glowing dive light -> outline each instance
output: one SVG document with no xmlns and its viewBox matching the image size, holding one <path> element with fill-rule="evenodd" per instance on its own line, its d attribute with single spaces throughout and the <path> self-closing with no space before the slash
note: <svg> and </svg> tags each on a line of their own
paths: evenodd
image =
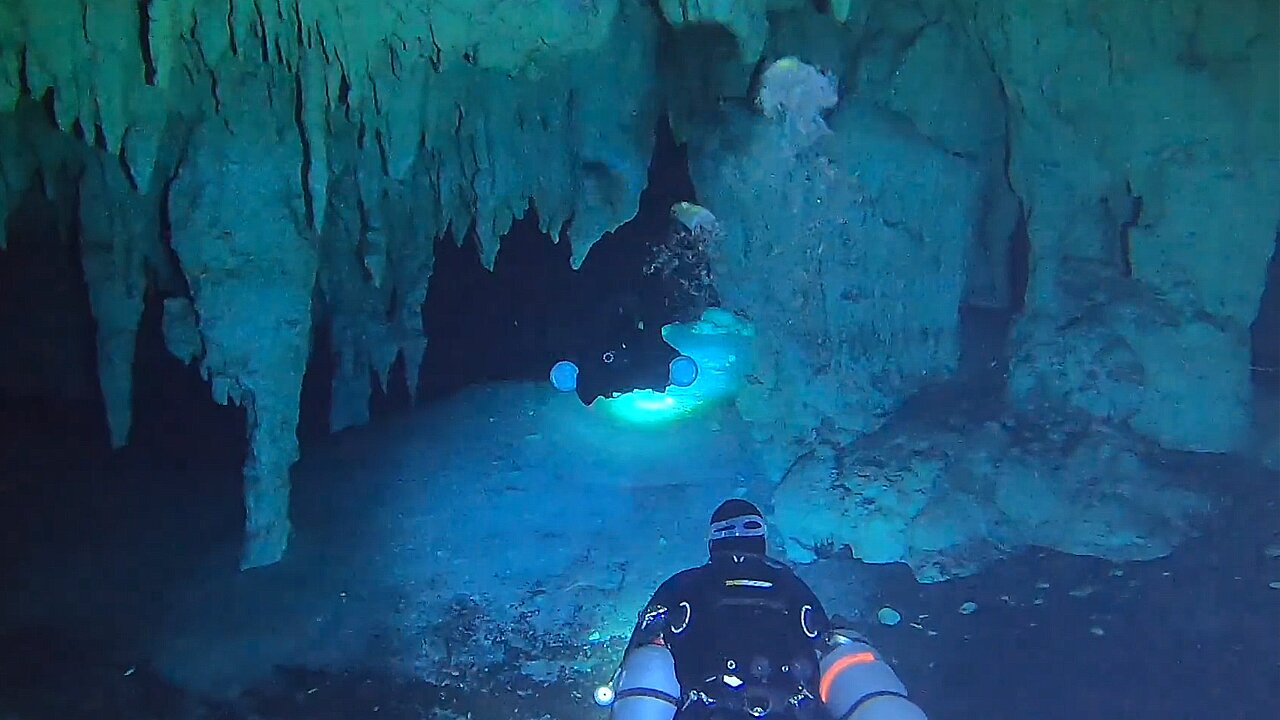
<svg viewBox="0 0 1280 720">
<path fill-rule="evenodd" d="M 615 697 L 614 691 L 611 685 L 601 685 L 594 690 L 594 699 L 597 705 L 601 707 L 607 707 L 612 705 Z"/>
<path fill-rule="evenodd" d="M 753 356 L 755 331 L 749 322 L 721 308 L 707 308 L 697 321 L 668 324 L 662 328 L 663 339 L 680 354 L 668 363 L 668 385 L 663 392 L 641 389 L 599 399 L 598 405 L 616 419 L 629 424 L 656 426 L 680 420 L 712 406 L 733 400 L 741 389 L 750 370 L 750 360 Z M 572 389 L 576 381 L 576 366 L 564 363 L 553 370 L 552 382 L 560 389 Z"/>
</svg>

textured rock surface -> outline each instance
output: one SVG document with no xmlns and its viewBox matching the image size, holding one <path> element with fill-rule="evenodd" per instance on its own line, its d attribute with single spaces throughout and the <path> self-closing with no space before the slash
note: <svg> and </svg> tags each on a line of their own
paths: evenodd
<svg viewBox="0 0 1280 720">
<path fill-rule="evenodd" d="M 800 106 L 794 110 L 771 110 L 772 119 L 742 112 L 727 112 L 722 131 L 692 154 L 690 167 L 704 204 L 723 220 L 724 246 L 713 249 L 713 272 L 723 303 L 753 321 L 759 338 L 755 380 L 738 404 L 773 448 L 802 445 L 820 428 L 839 437 L 873 431 L 904 397 L 925 382 L 946 377 L 956 363 L 958 312 L 964 285 L 964 258 L 979 209 L 978 168 L 937 148 L 926 139 L 874 106 L 849 102 L 836 109 L 827 128 L 818 111 L 834 103 L 825 85 L 805 73 L 769 73 L 765 76 L 809 88 L 802 95 L 763 88 L 762 96 L 790 98 Z"/>
<path fill-rule="evenodd" d="M 133 363 L 147 280 L 145 275 L 147 256 L 160 252 L 160 199 L 158 193 L 150 189 L 145 193 L 136 193 L 120 164 L 111 157 L 93 153 L 88 155 L 80 185 L 80 253 L 92 311 L 97 325 L 97 363 L 112 445 L 120 448 L 128 442 L 132 414 Z"/>
<path fill-rule="evenodd" d="M 789 558 L 803 563 L 847 547 L 855 557 L 871 563 L 901 562 L 909 565 L 921 583 L 974 574 L 990 560 L 1033 545 L 1122 562 L 1153 559 L 1168 554 L 1212 508 L 1210 499 L 1181 487 L 1177 480 L 1141 459 L 1142 446 L 1125 437 L 1092 428 L 1063 425 L 1047 429 L 1007 421 L 959 432 L 943 431 L 910 439 L 900 437 L 858 448 L 821 447 L 800 459 L 789 471 L 774 496 L 777 519 Z"/>
<path fill-rule="evenodd" d="M 1033 307 L 1014 332 L 1009 389 L 1020 408 L 1047 415 L 1067 407 L 1098 419 L 1128 423 L 1136 430 L 1177 447 L 1214 450 L 1232 447 L 1249 438 L 1249 416 L 1241 416 L 1240 409 L 1250 407 L 1251 389 L 1248 361 L 1248 340 L 1241 327 L 1159 296 L 1148 285 L 1112 274 L 1095 262 L 1074 261 L 1065 265 L 1061 285 L 1067 289 L 1055 313 Z"/>
<path fill-rule="evenodd" d="M 476 243 L 481 263 L 492 265 L 501 235 L 533 205 L 544 231 L 568 238 L 576 266 L 599 237 L 634 215 L 647 172 L 660 105 L 655 92 L 658 17 L 648 9 L 611 0 L 559 3 L 399 3 L 383 4 L 376 13 L 361 3 L 193 2 L 106 5 L 64 0 L 8 3 L 0 13 L 0 107 L 7 110 L 25 97 L 48 100 L 46 109 L 24 101 L 24 115 L 0 116 L 0 210 L 5 214 L 39 180 L 78 217 L 83 272 L 97 326 L 98 373 L 113 444 L 127 441 L 132 409 L 131 377 L 136 331 L 149 281 L 164 299 L 165 345 L 184 362 L 199 362 L 217 401 L 245 405 L 252 450 L 245 463 L 247 520 L 246 567 L 277 560 L 288 538 L 288 470 L 297 455 L 296 428 L 300 382 L 310 352 L 312 321 L 324 324 L 335 359 L 331 428 L 340 429 L 367 420 L 371 377 L 385 385 L 398 358 L 414 393 L 426 343 L 421 316 L 437 237 Z M 45 117 L 65 133 L 49 132 Z"/>
<path fill-rule="evenodd" d="M 689 149 L 698 198 L 726 227 L 712 267 L 720 296 L 760 330 L 758 373 L 740 401 L 778 474 L 817 440 L 840 443 L 878 427 L 904 397 L 955 367 L 961 303 L 1019 309 L 1026 274 L 1026 307 L 1011 341 L 1010 398 L 1022 409 L 1120 422 L 1172 448 L 1231 450 L 1249 433 L 1248 338 L 1280 218 L 1278 28 L 1274 0 L 1131 2 L 1123 0 L 928 0 L 897 2 L 530 0 L 322 1 L 94 3 L 87 0 L 13 0 L 0 6 L 0 216 L 41 219 L 52 255 L 79 246 L 80 269 L 95 322 L 98 382 L 114 444 L 129 438 L 133 343 L 147 293 L 163 300 L 165 342 L 175 356 L 203 367 L 216 399 L 245 404 L 253 450 L 245 465 L 250 536 L 245 565 L 277 559 L 288 534 L 288 468 L 295 456 L 298 389 L 316 328 L 335 357 L 330 426 L 337 430 L 366 420 L 371 380 L 385 384 L 401 362 L 412 393 L 427 344 L 420 316 L 438 237 L 471 243 L 489 266 L 511 221 L 534 209 L 542 229 L 569 242 L 577 265 L 597 239 L 635 214 L 662 111 Z M 1 382 L 71 396 L 88 354 L 50 341 L 51 328 L 68 326 L 70 282 L 18 278 L 10 296 L 39 307 L 27 330 L 2 330 L 6 347 L 30 347 L 27 357 L 0 360 Z M 972 527 L 984 516 L 949 501 L 937 505 Z M 788 55 L 804 64 L 765 72 Z M 38 247 L 27 232 L 21 253 Z"/>
<path fill-rule="evenodd" d="M 327 309 L 330 347 L 335 359 L 329 428 L 334 431 L 367 422 L 371 371 L 386 390 L 389 370 L 399 355 L 404 361 L 410 392 L 416 395 L 418 372 L 426 346 L 420 311 L 432 268 L 434 235 L 438 232 L 438 217 L 424 212 L 409 198 L 425 190 L 412 181 L 386 179 L 371 162 L 377 160 L 360 154 L 352 132 L 333 154 L 335 170 L 331 181 L 329 217 L 320 236 L 321 268 L 319 290 Z"/>
<path fill-rule="evenodd" d="M 1280 215 L 1275 199 L 1280 183 L 1280 70 L 1274 61 L 1280 49 L 1274 2 L 1211 3 L 1188 0 L 1151 4 L 1057 0 L 1047 3 L 984 2 L 971 4 L 976 32 L 1001 77 L 1008 99 L 1010 135 L 1009 178 L 1026 208 L 1031 264 L 1025 323 L 1044 327 L 1018 334 L 1019 338 L 1041 337 L 1077 320 L 1086 301 L 1071 277 L 1078 260 L 1088 260 L 1110 277 L 1131 279 L 1135 294 L 1154 293 L 1180 316 L 1172 327 L 1148 323 L 1115 326 L 1109 331 L 1123 336 L 1146 371 L 1134 427 L 1170 447 L 1198 450 L 1231 450 L 1247 435 L 1247 328 L 1256 313 Z M 1066 384 L 1083 375 L 1071 353 L 1050 364 L 1038 353 L 1039 373 L 1057 364 Z M 1204 392 L 1187 391 L 1187 372 L 1169 368 L 1175 357 L 1201 365 L 1190 374 L 1210 381 Z"/>
<path fill-rule="evenodd" d="M 273 563 L 281 557 L 291 532 L 288 519 L 289 469 L 297 458 L 296 428 L 302 379 L 310 349 L 311 303 L 318 262 L 314 239 L 307 233 L 300 175 L 302 152 L 293 118 L 293 95 L 272 96 L 276 80 L 269 71 L 252 70 L 222 80 L 229 91 L 218 116 L 199 125 L 193 133 L 191 150 L 173 182 L 170 198 L 172 246 L 189 284 L 205 352 L 200 365 L 218 403 L 232 402 L 245 408 L 251 448 L 244 469 L 247 538 L 240 566 L 247 568 Z"/>
</svg>

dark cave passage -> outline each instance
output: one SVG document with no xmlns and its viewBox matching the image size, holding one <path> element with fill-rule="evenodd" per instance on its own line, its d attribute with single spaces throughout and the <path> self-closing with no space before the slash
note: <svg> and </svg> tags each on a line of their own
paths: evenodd
<svg viewBox="0 0 1280 720">
<path fill-rule="evenodd" d="M 1017 222 L 1010 240 L 1009 264 L 1007 270 L 1010 292 L 1010 311 L 1014 314 L 1020 313 L 1026 305 L 1026 297 L 1030 276 L 1030 261 L 1031 251 L 1025 207 L 1021 203 Z"/>
<path fill-rule="evenodd" d="M 533 210 L 504 236 L 493 272 L 481 267 L 473 243 L 456 244 L 448 237 L 437 242 L 435 267 L 423 313 L 429 343 L 420 378 L 422 399 L 430 401 L 472 384 L 505 380 L 544 380 L 547 371 L 573 344 L 608 340 L 610 314 L 624 311 L 658 327 L 673 320 L 682 308 L 678 289 L 662 278 L 644 273 L 654 247 L 667 238 L 670 205 L 694 196 L 685 155 L 664 120 L 659 127 L 647 185 L 636 217 L 595 244 L 580 270 L 570 268 L 568 241 L 556 242 L 539 230 Z M 110 456 L 103 402 L 97 379 L 95 328 L 81 263 L 77 222 L 58 219 L 69 210 L 33 187 L 7 218 L 8 248 L 0 254 L 0 346 L 8 348 L 0 357 L 0 420 L 10 431 L 2 443 L 18 450 L 30 434 L 62 439 L 79 453 L 90 452 L 98 458 Z M 238 468 L 247 449 L 243 409 L 216 405 L 197 365 L 187 366 L 166 351 L 162 329 L 163 292 L 152 277 L 138 331 L 134 371 L 132 432 L 124 455 L 160 457 L 175 463 L 212 463 Z M 333 363 L 325 318 L 317 317 L 312 329 L 312 349 L 303 386 L 298 431 L 304 445 L 327 438 Z M 402 361 L 396 360 L 385 394 L 373 378 L 372 416 L 401 411 L 409 406 Z"/>
<path fill-rule="evenodd" d="M 505 380 L 544 380 L 551 366 L 576 346 L 609 341 L 611 319 L 621 313 L 657 327 L 675 320 L 684 302 L 676 288 L 658 276 L 644 272 L 654 249 L 667 239 L 670 206 L 677 201 L 694 199 L 684 149 L 677 145 L 665 121 L 659 125 L 648 181 L 635 218 L 600 239 L 591 249 L 579 271 L 570 267 L 568 241 L 557 242 L 538 230 L 536 210 L 532 210 L 503 237 L 492 273 L 481 266 L 472 243 L 455 244 L 448 238 L 437 243 L 435 266 L 424 308 L 425 326 L 429 342 L 421 377 L 422 394 L 429 399 L 445 395 L 471 384 Z"/>
<path fill-rule="evenodd" d="M 1280 233 L 1277 233 L 1276 245 L 1268 264 L 1266 282 L 1261 298 L 1257 315 L 1251 326 L 1251 364 L 1255 380 L 1276 390 L 1280 390 Z"/>
<path fill-rule="evenodd" d="M 196 362 L 188 365 L 169 353 L 165 345 L 162 326 L 163 298 L 153 288 L 148 292 L 138 332 L 134 369 L 134 420 L 129 451 L 162 457 L 177 464 L 198 463 L 238 468 L 248 449 L 244 409 L 233 405 L 223 406 L 215 402 Z"/>
<path fill-rule="evenodd" d="M 0 253 L 0 348 L 0 393 L 10 399 L 53 398 L 84 406 L 87 411 L 101 406 L 95 361 L 94 323 L 80 257 L 80 245 L 74 222 L 58 219 L 75 205 L 48 200 L 38 184 L 28 189 L 9 214 L 6 224 L 8 247 Z"/>
<path fill-rule="evenodd" d="M 6 349 L 0 356 L 0 420 L 8 430 L 4 444 L 32 448 L 19 438 L 38 437 L 69 444 L 77 453 L 99 457 L 110 453 L 104 404 L 98 382 L 96 328 L 83 275 L 76 221 L 59 229 L 59 213 L 66 213 L 33 188 L 8 219 L 10 247 L 0 254 L 0 346 Z M 196 365 L 187 366 L 166 351 L 162 330 L 162 298 L 154 283 L 148 290 L 138 331 L 133 369 L 133 422 L 126 454 L 147 454 L 180 462 L 230 462 L 238 467 L 245 446 L 243 409 L 216 405 Z"/>
<path fill-rule="evenodd" d="M 976 383 L 985 390 L 974 395 L 987 395 L 991 399 L 1002 397 L 1008 361 L 1008 339 L 1014 323 L 1024 310 L 1030 274 L 1030 245 L 1025 208 L 1019 201 L 1019 211 L 1016 224 L 1008 240 L 1008 253 L 1005 267 L 992 270 L 1004 273 L 1009 288 L 1007 307 L 993 307 L 963 303 L 959 309 L 960 355 L 957 376 Z"/>
<path fill-rule="evenodd" d="M 14 499 L 28 492 L 43 492 L 46 477 L 84 477 L 95 460 L 105 457 L 110 449 L 104 410 L 96 374 L 94 325 L 80 259 L 79 244 L 72 227 L 59 227 L 59 214 L 67 210 L 34 186 L 16 204 L 6 221 L 8 248 L 0 252 L 0 465 L 0 522 L 10 532 L 19 532 L 27 520 Z"/>
</svg>

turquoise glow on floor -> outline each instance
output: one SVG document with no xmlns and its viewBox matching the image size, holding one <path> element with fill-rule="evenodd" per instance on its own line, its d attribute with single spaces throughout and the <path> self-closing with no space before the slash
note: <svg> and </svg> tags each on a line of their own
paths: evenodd
<svg viewBox="0 0 1280 720">
<path fill-rule="evenodd" d="M 696 322 L 667 325 L 662 331 L 663 337 L 678 351 L 692 358 L 699 364 L 698 379 L 688 387 L 668 387 L 664 393 L 651 390 L 636 390 L 617 397 L 600 399 L 597 404 L 613 418 L 628 424 L 653 426 L 677 421 L 736 397 L 742 385 L 746 361 L 751 355 L 754 332 L 749 323 L 721 309 L 711 308 Z"/>
</svg>

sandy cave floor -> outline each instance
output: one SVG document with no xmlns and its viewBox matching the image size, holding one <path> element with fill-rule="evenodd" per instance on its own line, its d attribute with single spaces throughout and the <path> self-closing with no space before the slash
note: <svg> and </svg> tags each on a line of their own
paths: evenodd
<svg viewBox="0 0 1280 720">
<path fill-rule="evenodd" d="M 768 495 L 737 418 L 719 412 L 665 427 L 627 428 L 539 386 L 512 384 L 472 389 L 430 408 L 344 433 L 306 450 L 295 474 L 296 539 L 285 563 L 247 574 L 238 572 L 234 463 L 170 465 L 139 457 L 73 468 L 46 458 L 23 466 L 108 488 L 72 504 L 32 500 L 22 522 L 6 523 L 5 575 L 15 579 L 0 608 L 0 718 L 146 717 L 309 718 L 602 718 L 588 698 L 592 685 L 608 676 L 634 613 L 663 577 L 703 559 L 705 516 L 726 494 Z M 1280 560 L 1265 555 L 1280 529 L 1280 490 L 1273 476 L 1238 479 L 1245 498 L 1169 559 L 1123 566 L 1048 552 L 1025 552 L 971 578 L 922 587 L 901 566 L 870 566 L 837 557 L 802 570 L 834 612 L 861 619 L 888 603 L 907 619 L 894 629 L 867 625 L 933 717 L 1261 717 L 1280 704 L 1280 595 L 1267 584 L 1280 578 Z M 180 474 L 158 488 L 152 473 Z M 972 615 L 957 612 L 965 601 L 978 603 Z"/>
</svg>

